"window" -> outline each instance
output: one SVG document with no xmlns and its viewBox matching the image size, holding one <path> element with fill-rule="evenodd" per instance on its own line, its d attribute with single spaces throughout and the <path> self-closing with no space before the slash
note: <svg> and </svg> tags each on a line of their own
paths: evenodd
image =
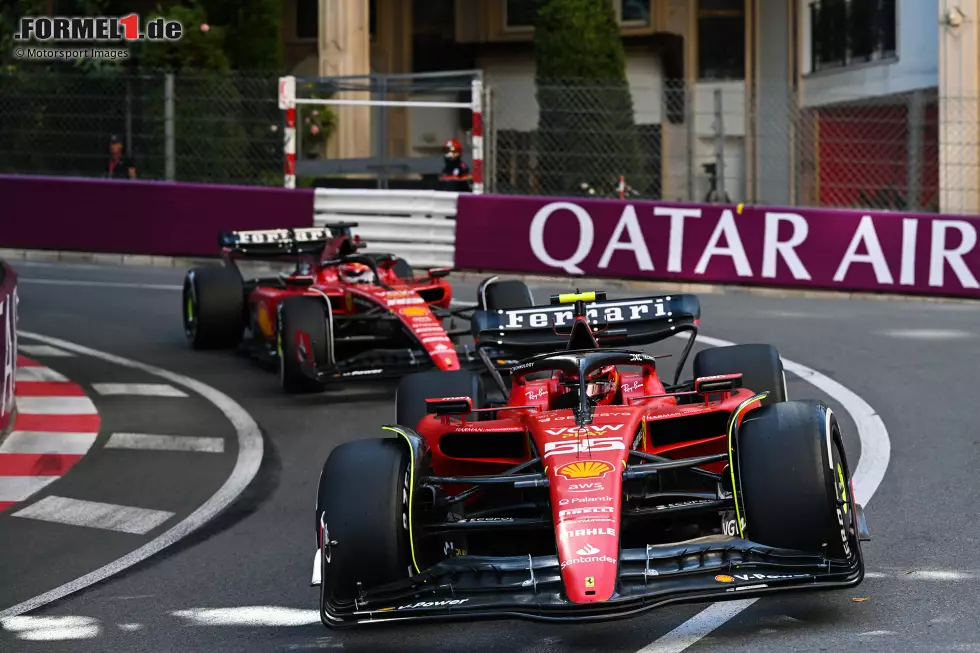
<svg viewBox="0 0 980 653">
<path fill-rule="evenodd" d="M 621 25 L 630 26 L 646 26 L 650 24 L 650 0 L 613 0 L 617 11 L 617 17 Z"/>
<path fill-rule="evenodd" d="M 319 19 L 318 4 L 318 0 L 296 0 L 295 9 L 295 34 L 297 40 L 316 40 L 318 37 L 318 23 Z"/>
<path fill-rule="evenodd" d="M 540 0 L 504 0 L 504 24 L 506 30 L 512 31 L 533 29 L 538 6 Z M 625 26 L 646 26 L 650 24 L 650 14 L 651 0 L 611 0 L 615 10 L 618 22 Z"/>
<path fill-rule="evenodd" d="M 894 57 L 896 53 L 896 0 L 820 0 L 809 5 L 811 41 L 811 71 L 815 72 L 824 69 L 835 68 Z"/>
<path fill-rule="evenodd" d="M 537 0 L 505 0 L 504 7 L 504 21 L 505 29 L 510 30 L 516 30 L 533 29 L 536 17 L 538 6 Z"/>
<path fill-rule="evenodd" d="M 700 80 L 745 79 L 745 23 L 744 0 L 700 0 L 698 7 L 698 76 Z"/>
</svg>

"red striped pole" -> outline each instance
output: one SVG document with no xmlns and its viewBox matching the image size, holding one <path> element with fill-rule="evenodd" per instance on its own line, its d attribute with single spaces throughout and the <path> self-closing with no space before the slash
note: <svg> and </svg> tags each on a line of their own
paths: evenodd
<svg viewBox="0 0 980 653">
<path fill-rule="evenodd" d="M 483 89 L 482 80 L 474 79 L 472 83 L 472 142 L 473 152 L 473 194 L 482 194 L 484 189 L 483 170 L 484 155 L 483 107 Z"/>
<path fill-rule="evenodd" d="M 284 133 L 284 188 L 295 188 L 296 182 L 295 168 L 296 160 L 296 112 L 295 77 L 290 76 L 280 78 L 279 108 L 286 110 L 286 123 Z"/>
</svg>

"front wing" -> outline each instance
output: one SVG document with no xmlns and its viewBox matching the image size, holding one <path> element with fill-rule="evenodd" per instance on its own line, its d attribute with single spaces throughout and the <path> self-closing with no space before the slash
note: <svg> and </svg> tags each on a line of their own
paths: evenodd
<svg viewBox="0 0 980 653">
<path fill-rule="evenodd" d="M 357 601 L 335 601 L 326 595 L 327 582 L 321 585 L 321 618 L 324 624 L 335 628 L 363 624 L 410 620 L 501 618 L 521 618 L 544 621 L 594 621 L 628 617 L 670 603 L 738 599 L 783 591 L 838 589 L 857 586 L 864 578 L 864 563 L 857 538 L 852 538 L 852 557 L 848 560 L 836 560 L 813 554 L 768 547 L 745 539 L 717 536 L 682 543 L 621 550 L 618 562 L 618 590 L 609 601 L 575 605 L 565 598 L 557 556 L 496 557 L 458 556 L 437 564 L 415 577 L 362 593 Z"/>
</svg>

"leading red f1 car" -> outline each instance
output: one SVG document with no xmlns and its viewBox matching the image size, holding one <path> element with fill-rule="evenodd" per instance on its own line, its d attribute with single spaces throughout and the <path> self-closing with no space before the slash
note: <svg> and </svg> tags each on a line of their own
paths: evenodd
<svg viewBox="0 0 980 653">
<path fill-rule="evenodd" d="M 442 320 L 470 309 L 453 310 L 448 268 L 429 270 L 426 276 L 415 276 L 406 260 L 384 253 L 358 253 L 367 245 L 351 232 L 357 223 L 336 223 L 317 228 L 224 232 L 219 239 L 224 267 L 197 268 L 187 273 L 183 291 L 183 319 L 186 336 L 195 349 L 242 346 L 256 358 L 277 364 L 282 387 L 289 392 L 321 391 L 328 383 L 356 379 L 398 378 L 410 372 L 425 370 L 459 370 L 462 363 L 476 363 L 471 351 L 461 359 Z M 238 265 L 240 259 L 295 263 L 291 271 L 264 278 L 245 279 Z"/>
<path fill-rule="evenodd" d="M 860 542 L 870 540 L 862 508 L 855 500 L 839 424 L 831 409 L 820 401 L 788 401 L 780 354 L 770 345 L 744 345 L 702 350 L 694 358 L 694 379 L 685 382 L 666 380 L 658 373 L 658 357 L 621 347 L 648 345 L 681 332 L 691 332 L 682 359 L 690 353 L 699 328 L 700 304 L 693 294 L 610 300 L 601 292 L 554 296 L 549 306 L 474 312 L 472 327 L 478 346 L 503 346 L 533 354 L 510 369 L 510 385 L 490 369 L 505 399 L 491 403 L 474 372 L 424 373 L 403 378 L 397 396 L 397 424 L 382 427 L 389 437 L 357 440 L 335 447 L 323 467 L 318 490 L 313 585 L 319 586 L 321 622 L 337 628 L 388 620 L 499 617 L 575 622 L 628 616 L 668 603 L 743 598 L 781 591 L 844 588 L 858 586 L 865 574 Z"/>
</svg>

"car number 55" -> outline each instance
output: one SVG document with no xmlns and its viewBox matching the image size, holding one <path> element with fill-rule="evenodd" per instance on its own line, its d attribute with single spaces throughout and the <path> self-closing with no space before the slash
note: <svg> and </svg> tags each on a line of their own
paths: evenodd
<svg viewBox="0 0 980 653">
<path fill-rule="evenodd" d="M 544 458 L 560 454 L 572 454 L 593 452 L 600 451 L 623 450 L 626 448 L 624 442 L 618 438 L 595 438 L 591 439 L 585 439 L 578 441 L 556 442 L 549 442 L 545 444 L 545 449 Z"/>
</svg>

